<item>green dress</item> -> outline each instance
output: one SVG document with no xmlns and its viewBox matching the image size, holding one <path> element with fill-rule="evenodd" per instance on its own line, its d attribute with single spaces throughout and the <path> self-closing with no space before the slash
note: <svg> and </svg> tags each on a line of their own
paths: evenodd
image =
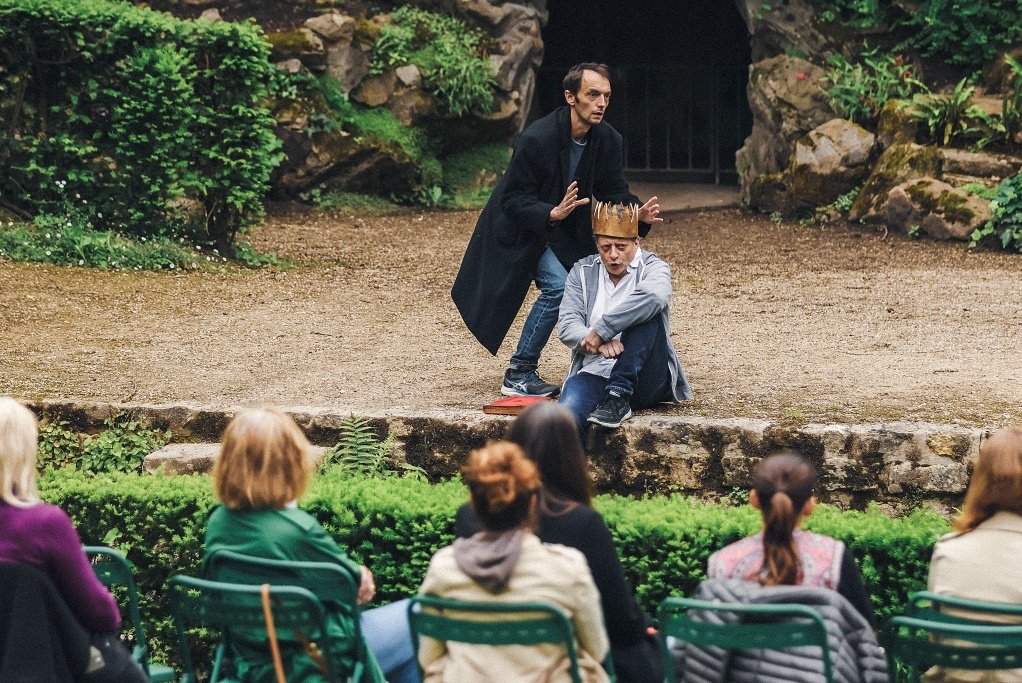
<svg viewBox="0 0 1022 683">
<path fill-rule="evenodd" d="M 308 513 L 291 507 L 280 510 L 232 510 L 222 505 L 213 510 L 208 520 L 205 538 L 204 562 L 216 551 L 227 550 L 262 558 L 277 560 L 333 563 L 342 566 L 356 576 L 360 574 L 360 567 L 350 559 L 321 525 Z M 238 677 L 247 683 L 275 683 L 276 679 L 269 650 L 265 643 L 249 644 L 241 642 L 236 645 L 233 657 L 236 663 Z M 289 683 L 321 683 L 325 680 L 316 664 L 291 634 L 278 633 L 278 639 Z M 353 627 L 349 621 L 338 614 L 328 614 L 327 628 L 334 643 L 347 644 L 346 651 L 355 650 Z M 385 683 L 382 673 L 370 654 L 370 664 L 366 678 L 374 683 Z M 354 656 L 341 658 L 352 667 Z"/>
</svg>

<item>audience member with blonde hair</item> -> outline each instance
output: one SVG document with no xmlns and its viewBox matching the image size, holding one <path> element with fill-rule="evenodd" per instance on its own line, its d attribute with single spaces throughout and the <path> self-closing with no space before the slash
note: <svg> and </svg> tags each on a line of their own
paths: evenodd
<svg viewBox="0 0 1022 683">
<path fill-rule="evenodd" d="M 558 607 L 571 619 L 578 644 L 579 665 L 585 681 L 607 681 L 607 675 L 600 664 L 609 649 L 598 593 L 584 555 L 574 548 L 541 542 L 534 532 L 541 483 L 536 466 L 514 443 L 499 440 L 471 453 L 463 474 L 481 530 L 468 538 L 460 538 L 434 555 L 419 593 L 460 600 L 508 603 L 538 601 Z M 421 638 L 418 656 L 428 681 L 459 683 L 466 681 L 539 681 L 558 683 L 570 680 L 568 657 L 563 647 L 553 644 L 498 646 L 472 645 Z"/>
<path fill-rule="evenodd" d="M 783 450 L 763 459 L 754 467 L 749 502 L 762 513 L 763 527 L 759 533 L 736 542 L 716 552 L 709 558 L 707 573 L 709 579 L 741 579 L 757 582 L 764 586 L 787 585 L 811 586 L 833 589 L 846 598 L 875 627 L 875 614 L 854 558 L 842 542 L 830 537 L 801 530 L 802 520 L 813 513 L 818 475 L 812 463 L 795 451 Z"/>
<path fill-rule="evenodd" d="M 1022 471 L 1022 428 L 1012 427 L 998 430 L 983 440 L 966 495 L 961 514 L 954 522 L 954 532 L 941 538 L 934 547 L 928 579 L 928 589 L 933 592 L 954 597 L 990 602 L 1022 604 Z M 927 673 L 927 680 L 944 681 L 1022 682 L 1022 669 L 1006 671 L 974 672 L 937 669 Z M 1020 621 L 1009 616 L 983 614 L 980 618 L 986 621 Z"/>
<path fill-rule="evenodd" d="M 0 562 L 30 565 L 46 575 L 83 628 L 92 634 L 93 646 L 101 651 L 105 663 L 83 678 L 90 683 L 104 681 L 142 682 L 148 680 L 117 637 L 121 622 L 119 608 L 113 596 L 97 578 L 83 550 L 81 541 L 68 515 L 58 506 L 41 502 L 36 489 L 36 467 L 38 427 L 34 414 L 19 402 L 9 397 L 0 397 L 0 542 Z"/>
<path fill-rule="evenodd" d="M 337 563 L 362 578 L 358 598 L 361 605 L 370 602 L 376 592 L 372 574 L 367 567 L 355 565 L 322 526 L 310 515 L 297 507 L 297 500 L 304 494 L 314 469 L 307 439 L 291 418 L 274 406 L 240 412 L 230 423 L 223 434 L 220 452 L 214 470 L 214 491 L 223 504 L 211 512 L 206 531 L 205 558 L 222 549 L 267 559 Z M 418 680 L 407 621 L 407 600 L 360 612 L 362 628 L 367 644 L 389 682 L 410 683 Z M 240 677 L 247 681 L 275 681 L 271 655 L 265 647 L 247 647 L 242 643 L 235 654 L 240 661 Z M 281 645 L 289 680 L 293 683 L 313 683 L 324 680 L 317 664 L 298 646 L 288 648 Z M 328 629 L 339 638 L 351 638 L 342 618 L 338 615 L 330 619 Z"/>
</svg>

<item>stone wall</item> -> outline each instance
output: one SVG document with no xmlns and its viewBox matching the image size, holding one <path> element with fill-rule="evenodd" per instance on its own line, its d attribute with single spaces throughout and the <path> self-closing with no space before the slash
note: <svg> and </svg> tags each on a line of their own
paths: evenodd
<svg viewBox="0 0 1022 683">
<path fill-rule="evenodd" d="M 748 487 L 754 463 L 775 447 L 796 447 L 814 462 L 821 473 L 821 500 L 850 508 L 862 508 L 874 500 L 892 512 L 902 512 L 925 502 L 946 510 L 960 505 L 986 429 L 908 422 L 857 425 L 818 424 L 790 427 L 761 420 L 639 417 L 594 443 L 590 458 L 597 487 L 602 492 L 638 495 L 678 492 L 704 498 L 720 497 Z M 394 415 L 369 417 L 371 426 L 381 438 L 394 433 L 397 459 L 422 467 L 434 478 L 456 477 L 469 451 L 504 433 L 510 418 L 437 411 L 427 415 Z M 155 428 L 172 431 L 173 442 L 217 442 L 233 411 L 190 405 L 127 405 L 55 401 L 33 404 L 35 411 L 69 421 L 73 428 L 83 432 L 101 430 L 103 420 L 120 412 L 146 420 Z M 348 413 L 321 409 L 289 410 L 314 444 L 332 446 Z M 195 471 L 193 464 L 162 461 L 169 471 Z M 198 470 L 211 466 L 207 458 Z"/>
</svg>

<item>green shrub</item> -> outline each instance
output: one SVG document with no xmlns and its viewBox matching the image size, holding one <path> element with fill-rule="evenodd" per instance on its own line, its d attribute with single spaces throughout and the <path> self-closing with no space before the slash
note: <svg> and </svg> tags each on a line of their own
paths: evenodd
<svg viewBox="0 0 1022 683">
<path fill-rule="evenodd" d="M 484 36 L 456 18 L 431 12 L 411 5 L 405 5 L 392 12 L 390 23 L 384 25 L 373 48 L 370 63 L 370 73 L 381 73 L 388 69 L 410 64 L 416 64 L 422 72 L 424 85 L 453 116 L 462 116 L 473 112 L 488 113 L 492 108 L 495 83 L 489 61 L 484 52 Z"/>
<path fill-rule="evenodd" d="M 496 143 L 480 146 L 451 154 L 441 160 L 443 171 L 443 188 L 445 195 L 444 207 L 458 209 L 479 209 L 484 206 L 490 195 L 494 186 L 506 168 L 510 159 L 510 149 L 507 144 Z"/>
<path fill-rule="evenodd" d="M 43 214 L 60 215 L 63 191 L 87 198 L 95 208 L 94 228 L 147 236 L 182 236 L 229 246 L 237 232 L 260 218 L 271 170 L 281 158 L 270 115 L 262 104 L 270 75 L 269 48 L 258 28 L 248 23 L 185 21 L 125 3 L 106 0 L 0 0 L 0 71 L 4 72 L 5 89 L 0 94 L 0 113 L 7 126 L 0 150 L 0 196 Z M 196 201 L 200 209 L 185 217 L 178 209 L 181 198 Z"/>
<path fill-rule="evenodd" d="M 995 190 L 990 205 L 992 219 L 971 234 L 970 248 L 982 243 L 993 243 L 1003 249 L 1022 252 L 1022 174 L 1017 174 L 1002 181 Z"/>
<path fill-rule="evenodd" d="M 326 192 L 318 188 L 314 189 L 300 195 L 303 200 L 311 202 L 323 210 L 336 211 L 345 211 L 362 215 L 383 215 L 399 211 L 400 207 L 387 199 L 373 195 L 332 190 Z"/>
<path fill-rule="evenodd" d="M 85 543 L 96 543 L 107 537 L 135 563 L 146 617 L 153 626 L 157 652 L 165 658 L 172 642 L 165 582 L 172 573 L 198 574 L 206 516 L 215 503 L 208 476 L 145 476 L 64 471 L 45 474 L 39 482 L 43 498 L 68 510 Z M 352 479 L 331 471 L 317 477 L 302 504 L 356 560 L 372 568 L 384 602 L 399 598 L 417 591 L 433 552 L 452 542 L 454 510 L 467 498 L 463 485 L 453 482 L 432 485 L 410 478 Z M 595 502 L 610 527 L 628 577 L 645 609 L 651 610 L 668 594 L 689 594 L 703 577 L 709 553 L 756 530 L 760 524 L 758 513 L 751 508 L 698 503 L 683 497 L 637 499 L 601 495 Z M 844 512 L 822 504 L 807 521 L 807 528 L 842 539 L 855 553 L 880 616 L 900 610 L 908 594 L 924 587 L 933 540 L 948 529 L 945 519 L 923 509 L 903 519 L 890 519 L 875 508 L 864 512 Z"/>
<path fill-rule="evenodd" d="M 922 6 L 905 18 L 905 24 L 910 33 L 905 45 L 919 50 L 925 56 L 938 58 L 945 62 L 972 70 L 978 69 L 995 56 L 1000 48 L 1018 43 L 1022 38 L 1022 7 L 1018 0 L 985 0 L 981 2 L 961 2 L 957 0 L 924 0 Z"/>
<path fill-rule="evenodd" d="M 891 99 L 907 99 L 916 93 L 927 91 L 925 85 L 918 80 L 910 62 L 904 56 L 881 52 L 879 47 L 870 48 L 866 47 L 853 62 L 840 55 L 833 55 L 828 61 L 830 69 L 825 78 L 827 84 L 825 90 L 829 103 L 833 109 L 845 118 L 867 126 L 876 120 L 884 104 Z"/>
<path fill-rule="evenodd" d="M 422 468 L 405 462 L 394 461 L 393 454 L 396 437 L 392 432 L 381 441 L 365 418 L 351 415 L 342 422 L 339 428 L 339 439 L 337 444 L 325 452 L 320 468 L 322 472 L 334 469 L 347 476 L 377 478 L 388 477 L 400 474 L 408 474 L 426 480 L 428 475 Z"/>
<path fill-rule="evenodd" d="M 967 85 L 967 79 L 962 78 L 950 93 L 942 94 L 916 95 L 911 112 L 911 117 L 922 125 L 929 142 L 945 145 L 960 139 L 978 139 L 983 133 L 983 125 L 990 126 L 993 122 L 978 106 L 971 104 L 975 87 Z"/>
<path fill-rule="evenodd" d="M 58 216 L 42 215 L 36 218 L 35 225 L 13 224 L 0 228 L 0 258 L 57 265 L 71 265 L 116 270 L 180 270 L 212 267 L 214 261 L 219 265 L 224 258 L 213 252 L 213 247 L 197 245 L 188 246 L 165 236 L 131 238 L 109 230 L 94 230 Z"/>
<path fill-rule="evenodd" d="M 144 458 L 167 444 L 171 433 L 154 431 L 141 421 L 120 414 L 104 420 L 104 429 L 97 434 L 80 436 L 70 429 L 69 422 L 62 420 L 51 421 L 44 418 L 40 427 L 38 460 L 40 468 L 44 471 L 69 467 L 93 474 L 110 472 L 141 473 Z"/>
</svg>

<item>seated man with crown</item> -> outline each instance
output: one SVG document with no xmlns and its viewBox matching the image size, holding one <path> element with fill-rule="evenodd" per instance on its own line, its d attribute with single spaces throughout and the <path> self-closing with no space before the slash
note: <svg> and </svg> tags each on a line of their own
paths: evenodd
<svg viewBox="0 0 1022 683">
<path fill-rule="evenodd" d="M 669 312 L 672 295 L 671 268 L 653 253 L 643 251 L 638 243 L 638 205 L 613 205 L 596 200 L 592 208 L 592 227 L 598 253 L 575 262 L 567 278 L 558 319 L 558 336 L 573 352 L 571 366 L 559 402 L 572 412 L 583 435 L 590 423 L 613 429 L 632 416 L 632 408 L 647 408 L 666 401 L 677 402 L 691 398 L 692 393 L 677 355 L 669 339 L 670 329 Z"/>
</svg>

